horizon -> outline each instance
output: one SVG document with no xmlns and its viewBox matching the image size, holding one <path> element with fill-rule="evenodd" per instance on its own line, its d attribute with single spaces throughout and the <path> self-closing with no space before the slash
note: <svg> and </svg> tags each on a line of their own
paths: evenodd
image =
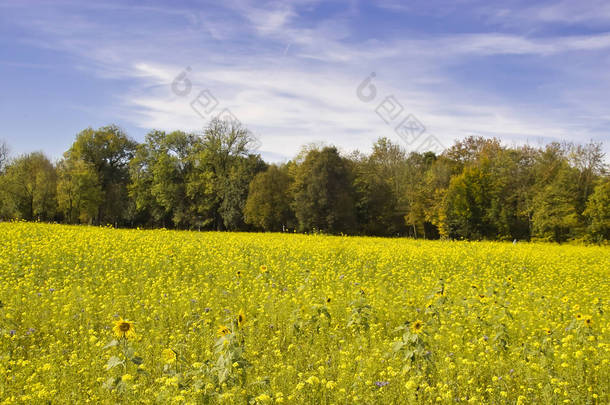
<svg viewBox="0 0 610 405">
<path fill-rule="evenodd" d="M 42 150 L 55 162 L 68 149 L 81 129 L 116 124 L 139 143 L 150 130 L 200 132 L 214 115 L 227 112 L 251 130 L 261 143 L 258 152 L 270 163 L 293 159 L 302 145 L 319 142 L 337 146 L 340 150 L 368 152 L 376 139 L 386 137 L 410 151 L 422 151 L 424 140 L 431 139 L 438 150 L 468 136 L 496 137 L 506 146 L 527 144 L 538 147 L 553 141 L 578 143 L 601 142 L 608 154 L 610 68 L 610 4 L 595 0 L 584 5 L 574 2 L 514 2 L 499 7 L 480 1 L 421 3 L 342 1 L 249 2 L 233 0 L 222 3 L 180 1 L 169 6 L 157 1 L 131 6 L 112 1 L 101 4 L 86 4 L 70 1 L 0 2 L 0 30 L 4 55 L 0 60 L 0 70 L 5 78 L 5 95 L 0 103 L 0 115 L 6 127 L 0 134 L 15 155 Z"/>
</svg>

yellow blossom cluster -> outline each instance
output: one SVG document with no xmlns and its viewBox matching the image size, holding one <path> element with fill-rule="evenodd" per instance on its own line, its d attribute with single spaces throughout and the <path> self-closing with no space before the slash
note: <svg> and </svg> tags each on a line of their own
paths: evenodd
<svg viewBox="0 0 610 405">
<path fill-rule="evenodd" d="M 35 403 L 248 403 L 252 404 L 295 403 L 557 403 L 610 404 L 610 247 L 517 243 L 432 241 L 311 235 L 122 230 L 108 228 L 24 223 L 0 223 L 0 404 Z"/>
</svg>

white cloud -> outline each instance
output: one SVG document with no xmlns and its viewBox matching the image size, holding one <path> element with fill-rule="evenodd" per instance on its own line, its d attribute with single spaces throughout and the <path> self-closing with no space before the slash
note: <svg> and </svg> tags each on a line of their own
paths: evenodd
<svg viewBox="0 0 610 405">
<path fill-rule="evenodd" d="M 566 106 L 576 94 L 569 83 L 559 83 L 565 90 L 557 92 L 565 99 L 534 106 L 505 99 L 493 89 L 473 89 L 451 77 L 450 66 L 470 63 L 469 58 L 499 55 L 532 56 L 554 69 L 555 57 L 573 52 L 598 53 L 610 48 L 610 34 L 550 37 L 531 37 L 513 34 L 481 33 L 421 37 L 413 39 L 349 41 L 349 25 L 341 21 L 322 21 L 311 24 L 300 23 L 298 9 L 316 3 L 311 1 L 289 3 L 252 3 L 236 0 L 228 0 L 225 5 L 238 15 L 234 21 L 221 20 L 214 10 L 203 9 L 196 11 L 172 9 L 170 15 L 185 17 L 185 26 L 179 30 L 162 27 L 141 36 L 135 27 L 115 32 L 80 17 L 54 10 L 55 25 L 44 19 L 25 20 L 30 28 L 46 34 L 37 44 L 79 56 L 83 67 L 102 77 L 132 80 L 129 88 L 119 96 L 122 118 L 142 128 L 199 130 L 206 124 L 191 108 L 190 103 L 199 90 L 209 89 L 220 102 L 220 108 L 228 108 L 261 138 L 263 150 L 274 156 L 293 156 L 301 144 L 318 141 L 337 144 L 345 149 L 357 148 L 365 151 L 378 136 L 389 136 L 398 142 L 399 138 L 374 112 L 375 105 L 386 95 L 394 94 L 408 113 L 414 114 L 448 146 L 457 137 L 478 134 L 513 140 L 561 138 L 577 140 L 582 137 L 602 136 L 598 123 L 607 116 L 607 103 L 593 89 L 587 97 L 592 103 Z M 363 104 L 355 95 L 356 87 L 371 70 L 377 71 L 378 98 L 375 103 Z M 186 66 L 190 66 L 193 89 L 188 97 L 179 97 L 171 92 L 170 83 Z M 600 80 L 596 88 L 610 88 L 608 75 L 592 71 Z M 76 23 L 66 28 L 61 20 Z M 149 13 L 160 14 L 163 10 L 149 9 Z M 126 13 L 130 7 L 116 6 Z M 462 96 L 467 89 L 470 97 Z"/>
</svg>

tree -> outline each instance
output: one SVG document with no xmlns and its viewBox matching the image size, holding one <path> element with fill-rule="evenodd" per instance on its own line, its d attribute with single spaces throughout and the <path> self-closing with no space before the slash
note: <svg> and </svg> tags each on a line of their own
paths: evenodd
<svg viewBox="0 0 610 405">
<path fill-rule="evenodd" d="M 404 188 L 403 178 L 405 162 L 405 155 L 403 150 L 386 138 L 380 138 L 373 146 L 373 152 L 369 156 L 356 152 L 349 156 L 349 170 L 353 176 L 353 185 L 355 193 L 355 206 L 359 233 L 370 235 L 386 236 L 404 233 L 405 227 L 403 219 L 404 207 L 399 205 L 399 195 Z"/>
<path fill-rule="evenodd" d="M 237 230 L 245 228 L 244 213 L 247 201 L 250 183 L 256 175 L 265 169 L 266 165 L 259 155 L 249 155 L 246 157 L 240 157 L 234 161 L 230 168 L 228 173 L 220 187 L 222 191 L 221 202 L 219 209 L 219 213 L 222 218 L 224 227 L 228 230 Z"/>
<path fill-rule="evenodd" d="M 592 240 L 599 243 L 604 240 L 610 240 L 610 179 L 606 178 L 594 188 L 594 190 L 588 200 L 584 214 L 587 219 L 588 227 L 587 226 L 588 235 Z"/>
<path fill-rule="evenodd" d="M 300 231 L 314 231 L 318 230 L 330 233 L 351 233 L 356 229 L 356 220 L 354 198 L 354 191 L 352 187 L 352 179 L 346 162 L 339 154 L 335 147 L 326 147 L 321 150 L 312 150 L 308 152 L 303 162 L 298 168 L 294 186 L 294 210 L 299 223 Z"/>
<path fill-rule="evenodd" d="M 57 200 L 59 209 L 63 213 L 65 221 L 69 223 L 87 223 L 91 224 L 99 213 L 99 208 L 103 201 L 104 196 L 99 180 L 98 175 L 93 165 L 83 160 L 65 159 L 58 164 Z"/>
<path fill-rule="evenodd" d="M 578 170 L 579 175 L 577 180 L 578 196 L 577 208 L 579 212 L 583 212 L 595 185 L 597 179 L 605 173 L 606 169 L 604 162 L 605 154 L 603 151 L 601 143 L 591 142 L 585 145 L 569 145 L 569 149 L 567 157 L 571 166 Z"/>
<path fill-rule="evenodd" d="M 5 141 L 1 141 L 0 144 L 0 174 L 1 176 L 4 172 L 6 167 L 9 161 L 9 148 Z"/>
<path fill-rule="evenodd" d="M 447 201 L 445 217 L 450 237 L 457 238 L 477 239 L 494 237 L 496 231 L 494 224 L 490 222 L 486 214 L 491 205 L 491 179 L 489 173 L 485 168 L 474 165 L 465 167 L 462 174 L 451 179 L 447 195 Z"/>
<path fill-rule="evenodd" d="M 434 160 L 425 174 L 423 189 L 425 190 L 424 194 L 420 197 L 424 200 L 420 204 L 424 206 L 424 210 L 425 220 L 434 226 L 434 230 L 442 237 L 449 237 L 450 230 L 447 221 L 446 215 L 447 195 L 450 185 L 451 179 L 461 173 L 462 167 L 445 155 L 441 155 Z"/>
<path fill-rule="evenodd" d="M 2 181 L 2 187 L 4 191 L 5 213 L 12 217 L 28 220 L 51 220 L 55 217 L 56 209 L 56 173 L 52 163 L 40 152 L 34 152 L 17 158 L 7 166 Z"/>
<path fill-rule="evenodd" d="M 406 161 L 404 179 L 405 187 L 402 196 L 403 204 L 405 208 L 404 220 L 405 224 L 409 226 L 413 237 L 433 238 L 438 237 L 438 230 L 436 226 L 432 224 L 427 214 L 427 209 L 429 208 L 428 187 L 426 183 L 426 175 L 437 160 L 436 155 L 430 151 L 423 154 L 417 153 L 410 153 Z"/>
<path fill-rule="evenodd" d="M 197 220 L 198 216 L 193 207 L 193 201 L 188 197 L 187 183 L 193 172 L 194 163 L 192 158 L 196 150 L 201 149 L 201 140 L 197 136 L 179 131 L 175 131 L 168 134 L 162 131 L 152 131 L 146 135 L 145 142 L 137 147 L 134 158 L 130 161 L 129 168 L 131 182 L 128 187 L 129 195 L 135 203 L 137 212 L 146 213 L 153 223 L 164 227 L 172 224 L 177 227 L 187 228 L 191 226 L 201 225 L 201 220 Z"/>
<path fill-rule="evenodd" d="M 251 133 L 237 121 L 223 120 L 217 118 L 212 120 L 204 132 L 200 148 L 194 152 L 191 158 L 193 170 L 187 181 L 187 194 L 194 204 L 193 208 L 202 218 L 202 224 L 216 230 L 237 229 L 243 225 L 243 211 L 247 197 L 248 185 L 254 175 L 265 167 L 259 156 L 252 154 L 250 149 L 254 144 L 255 139 Z"/>
<path fill-rule="evenodd" d="M 291 198 L 290 191 L 292 180 L 286 167 L 279 167 L 275 165 L 270 165 L 267 170 L 257 174 L 250 183 L 248 196 L 244 211 L 245 222 L 265 231 L 281 231 L 287 228 L 294 228 L 295 224 L 294 214 L 291 208 Z"/>
<path fill-rule="evenodd" d="M 564 162 L 563 166 L 559 168 L 556 177 L 539 192 L 535 196 L 533 201 L 532 234 L 535 238 L 543 240 L 558 242 L 564 242 L 571 238 L 577 237 L 582 234 L 582 226 L 577 208 L 578 200 L 578 190 L 577 183 L 578 171 Z"/>
<path fill-rule="evenodd" d="M 92 220 L 96 223 L 125 223 L 128 219 L 126 214 L 128 210 L 128 197 L 127 186 L 129 182 L 129 173 L 128 166 L 136 147 L 136 143 L 132 140 L 118 127 L 113 124 L 96 130 L 88 128 L 80 132 L 71 147 L 64 155 L 65 159 L 69 161 L 76 161 L 81 160 L 89 164 L 97 174 L 102 194 L 102 200 L 98 207 L 98 211 Z"/>
</svg>

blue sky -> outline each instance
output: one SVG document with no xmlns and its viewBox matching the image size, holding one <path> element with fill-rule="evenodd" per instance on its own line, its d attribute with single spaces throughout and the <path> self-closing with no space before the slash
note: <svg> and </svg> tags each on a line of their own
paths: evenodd
<svg viewBox="0 0 610 405">
<path fill-rule="evenodd" d="M 336 145 L 343 149 L 367 151 L 375 139 L 384 135 L 414 151 L 420 146 L 403 142 L 394 129 L 402 117 L 411 114 L 444 146 L 468 135 L 496 136 L 508 145 L 528 143 L 536 146 L 550 141 L 604 141 L 607 153 L 610 131 L 610 2 L 601 0 L 577 1 L 379 1 L 182 1 L 166 2 L 6 1 L 0 0 L 0 75 L 2 82 L 0 139 L 6 140 L 14 155 L 39 149 L 58 160 L 81 129 L 116 123 L 138 141 L 151 129 L 201 131 L 212 115 L 228 110 L 260 139 L 260 151 L 267 160 L 280 161 L 294 156 L 302 144 L 317 142 Z M 377 113 L 379 105 L 391 96 L 402 106 L 401 115 L 388 125 Z M 364 102 L 357 95 L 357 88 L 374 71 L 375 100 Z M 173 92 L 171 84 L 184 71 L 191 91 Z M 217 107 L 201 117 L 190 104 L 197 100 L 200 113 L 203 99 Z M 204 89 L 212 98 L 201 99 Z"/>
</svg>

